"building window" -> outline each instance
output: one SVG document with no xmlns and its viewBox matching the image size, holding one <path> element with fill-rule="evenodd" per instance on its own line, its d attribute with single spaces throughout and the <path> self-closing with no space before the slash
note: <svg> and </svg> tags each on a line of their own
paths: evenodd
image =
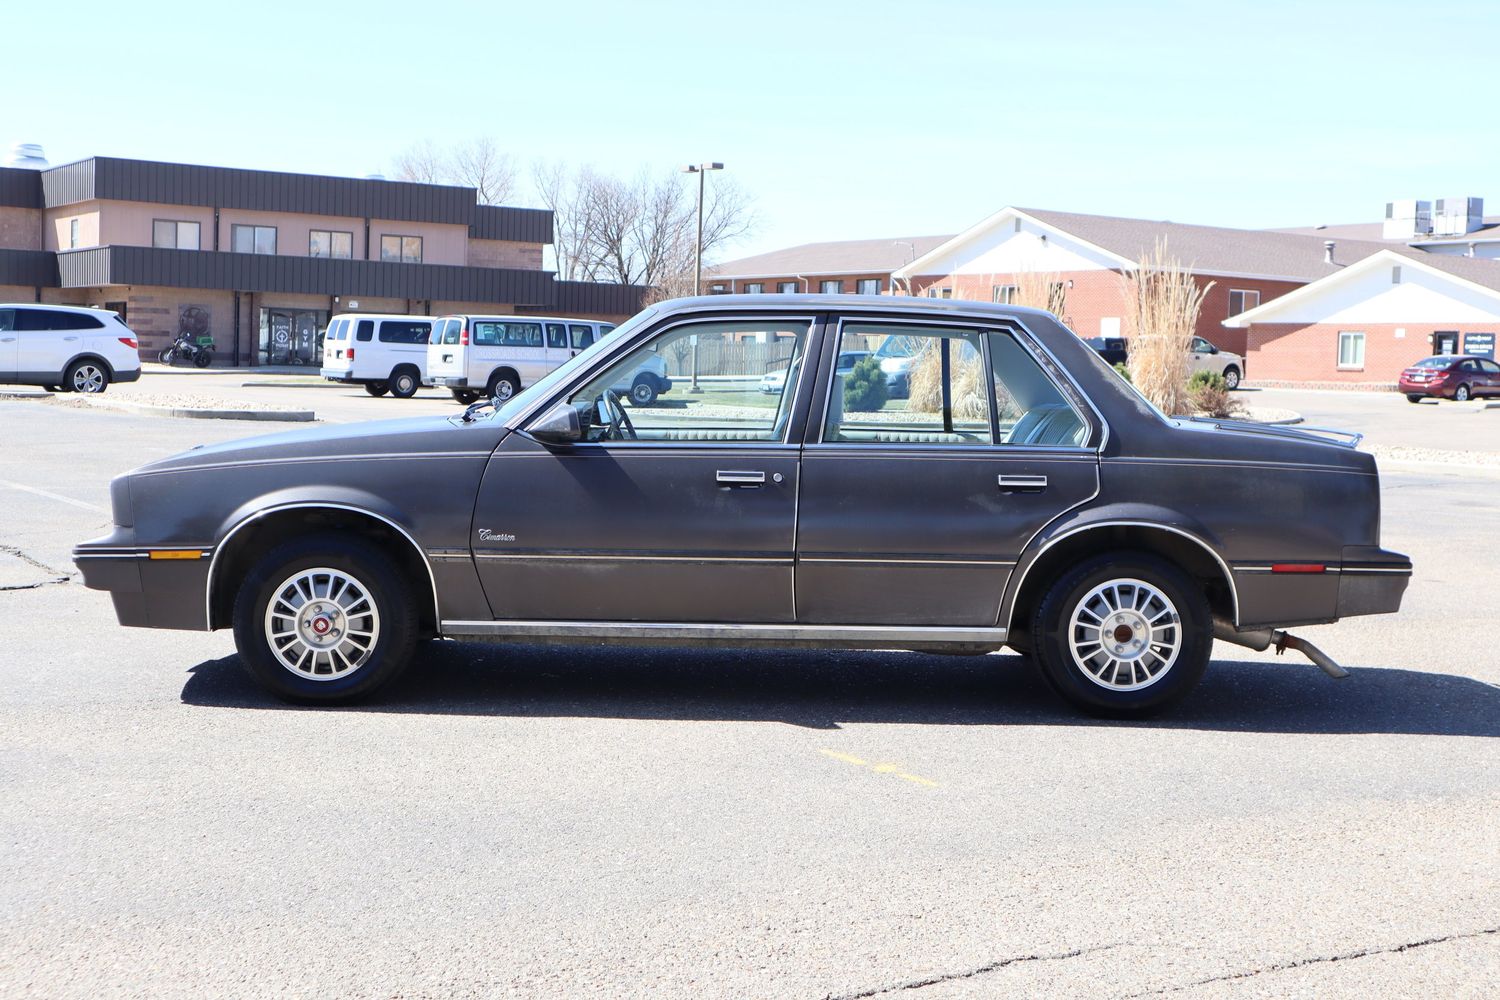
<svg viewBox="0 0 1500 1000">
<path fill-rule="evenodd" d="M 841 294 L 843 290 L 842 281 L 838 280 L 825 280 L 820 282 L 820 292 L 826 294 Z"/>
<path fill-rule="evenodd" d="M 777 290 L 779 294 L 795 294 L 798 290 L 796 281 L 785 281 L 777 283 Z"/>
<path fill-rule="evenodd" d="M 277 231 L 275 227 L 244 225 L 231 225 L 231 244 L 233 252 L 240 253 L 268 254 L 273 255 L 277 252 L 276 247 Z"/>
<path fill-rule="evenodd" d="M 879 295 L 881 292 L 881 286 L 880 279 L 859 279 L 856 283 L 856 294 L 867 295 Z"/>
<path fill-rule="evenodd" d="M 764 292 L 764 284 L 760 282 L 751 282 L 744 285 L 744 292 L 747 294 L 760 294 Z"/>
<path fill-rule="evenodd" d="M 710 294 L 726 294 L 727 290 L 725 285 L 721 283 L 716 283 L 710 286 Z"/>
<path fill-rule="evenodd" d="M 422 238 L 413 236 L 383 235 L 381 239 L 381 260 L 387 262 L 418 263 L 422 262 Z"/>
<path fill-rule="evenodd" d="M 994 285 L 992 288 L 992 302 L 999 304 L 1014 304 L 1018 290 L 1016 285 Z"/>
<path fill-rule="evenodd" d="M 1366 338 L 1364 332 L 1341 331 L 1339 335 L 1338 346 L 1338 369 L 1356 370 L 1363 369 L 1365 356 L 1365 342 Z"/>
<path fill-rule="evenodd" d="M 1257 307 L 1260 303 L 1260 292 L 1253 290 L 1243 290 L 1231 289 L 1229 293 L 1229 301 L 1228 316 L 1232 317 Z"/>
<path fill-rule="evenodd" d="M 77 217 L 70 220 L 69 231 L 69 248 L 75 248 L 79 245 L 80 221 Z"/>
<path fill-rule="evenodd" d="M 314 257 L 346 259 L 352 258 L 352 232 L 317 230 L 309 230 L 309 256 Z"/>
<path fill-rule="evenodd" d="M 153 247 L 194 250 L 200 249 L 200 224 L 196 222 L 165 220 L 153 220 Z"/>
<path fill-rule="evenodd" d="M 931 286 L 927 290 L 927 296 L 933 298 L 952 299 L 952 287 Z"/>
</svg>

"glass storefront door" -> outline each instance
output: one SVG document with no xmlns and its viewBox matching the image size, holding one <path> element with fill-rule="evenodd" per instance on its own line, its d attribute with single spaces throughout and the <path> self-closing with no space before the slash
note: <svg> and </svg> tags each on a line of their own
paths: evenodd
<svg viewBox="0 0 1500 1000">
<path fill-rule="evenodd" d="M 258 359 L 260 365 L 321 367 L 323 335 L 330 318 L 329 311 L 271 308 L 261 308 Z"/>
</svg>

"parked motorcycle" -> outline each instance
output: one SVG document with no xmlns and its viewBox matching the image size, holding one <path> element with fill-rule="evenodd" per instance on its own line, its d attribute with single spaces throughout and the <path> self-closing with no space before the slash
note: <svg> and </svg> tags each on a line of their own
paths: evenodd
<svg viewBox="0 0 1500 1000">
<path fill-rule="evenodd" d="M 212 344 L 197 344 L 187 332 L 181 332 L 172 345 L 161 350 L 158 354 L 158 359 L 162 364 L 171 365 L 179 361 L 186 363 L 190 362 L 197 367 L 204 368 L 211 364 L 214 356 L 214 348 Z"/>
</svg>

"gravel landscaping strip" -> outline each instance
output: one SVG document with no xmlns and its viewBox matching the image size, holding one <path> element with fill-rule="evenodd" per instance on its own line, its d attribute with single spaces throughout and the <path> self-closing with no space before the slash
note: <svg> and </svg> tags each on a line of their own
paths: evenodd
<svg viewBox="0 0 1500 1000">
<path fill-rule="evenodd" d="M 218 419 L 293 422 L 309 422 L 316 419 L 315 411 L 288 408 L 251 400 L 236 400 L 227 406 L 223 399 L 212 395 L 192 393 L 151 393 L 147 394 L 132 394 L 128 400 L 105 396 L 72 396 L 67 402 L 94 407 L 189 419 Z"/>
</svg>

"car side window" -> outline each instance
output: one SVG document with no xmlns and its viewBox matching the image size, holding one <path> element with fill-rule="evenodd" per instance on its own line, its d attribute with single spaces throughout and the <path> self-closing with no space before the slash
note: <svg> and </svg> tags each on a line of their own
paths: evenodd
<svg viewBox="0 0 1500 1000">
<path fill-rule="evenodd" d="M 1484 360 L 1479 362 L 1482 370 L 1491 375 L 1500 375 L 1500 363 L 1489 360 Z"/>
<path fill-rule="evenodd" d="M 986 445 L 991 443 L 990 394 L 984 369 L 980 332 L 971 329 L 847 323 L 841 328 L 840 357 L 869 352 L 846 370 L 836 370 L 832 376 L 822 440 L 829 443 L 865 444 Z"/>
<path fill-rule="evenodd" d="M 15 310 L 14 329 L 18 331 L 45 331 L 57 328 L 53 321 L 54 314 L 44 310 L 20 308 Z"/>
<path fill-rule="evenodd" d="M 14 310 L 8 309 L 0 309 L 0 332 L 7 332 L 14 330 Z"/>
<path fill-rule="evenodd" d="M 549 348 L 561 348 L 566 349 L 568 345 L 568 338 L 566 326 L 560 323 L 546 323 L 547 341 Z"/>
<path fill-rule="evenodd" d="M 543 343 L 542 336 L 542 326 L 538 323 L 526 323 L 513 322 L 504 324 L 504 330 L 503 343 L 507 346 L 541 347 Z"/>
<path fill-rule="evenodd" d="M 571 325 L 569 329 L 572 337 L 572 347 L 576 350 L 581 350 L 592 345 L 595 339 L 592 327 L 585 325 Z"/>
<path fill-rule="evenodd" d="M 612 365 L 568 399 L 578 411 L 587 441 L 714 442 L 763 442 L 784 440 L 810 326 L 806 320 L 767 319 L 688 323 L 666 329 Z M 767 390 L 765 375 L 778 367 L 793 373 Z"/>
<path fill-rule="evenodd" d="M 416 322 L 387 320 L 380 323 L 379 342 L 413 345 L 428 343 L 431 332 L 431 324 L 427 322 Z"/>
<path fill-rule="evenodd" d="M 471 344 L 478 346 L 499 346 L 502 340 L 505 323 L 491 321 L 479 321 L 472 324 L 471 337 Z"/>
<path fill-rule="evenodd" d="M 1000 442 L 1007 445 L 1053 447 L 1082 447 L 1087 437 L 1088 426 L 1031 354 L 1009 333 L 996 331 L 989 334 L 989 352 Z"/>
<path fill-rule="evenodd" d="M 367 342 L 371 341 L 374 333 L 374 321 L 370 320 L 360 320 L 357 327 L 356 338 L 360 342 Z"/>
</svg>

